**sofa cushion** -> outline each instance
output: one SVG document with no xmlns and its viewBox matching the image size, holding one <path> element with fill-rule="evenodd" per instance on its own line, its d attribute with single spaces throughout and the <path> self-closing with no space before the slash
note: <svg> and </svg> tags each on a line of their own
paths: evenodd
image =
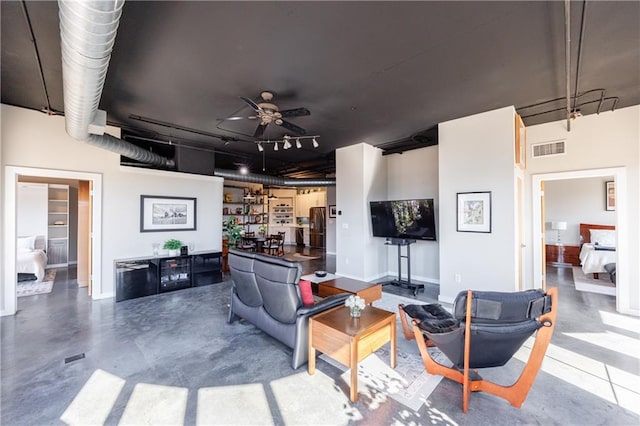
<svg viewBox="0 0 640 426">
<path fill-rule="evenodd" d="M 304 305 L 307 306 L 314 305 L 315 301 L 312 291 L 311 282 L 308 280 L 300 280 L 298 284 L 299 284 L 300 294 Z"/>
</svg>

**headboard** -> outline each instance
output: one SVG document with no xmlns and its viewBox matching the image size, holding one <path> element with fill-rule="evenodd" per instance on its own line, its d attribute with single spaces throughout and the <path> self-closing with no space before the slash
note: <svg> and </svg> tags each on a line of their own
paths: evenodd
<svg viewBox="0 0 640 426">
<path fill-rule="evenodd" d="M 579 226 L 580 228 L 580 246 L 584 243 L 590 243 L 590 234 L 589 230 L 592 229 L 611 230 L 615 230 L 615 226 L 611 225 L 584 224 L 581 223 Z"/>
</svg>

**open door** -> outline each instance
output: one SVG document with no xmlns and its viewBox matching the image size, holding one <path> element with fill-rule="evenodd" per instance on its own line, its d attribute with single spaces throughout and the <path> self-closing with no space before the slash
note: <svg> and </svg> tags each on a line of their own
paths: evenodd
<svg viewBox="0 0 640 426">
<path fill-rule="evenodd" d="M 77 251 L 77 279 L 79 287 L 88 287 L 88 295 L 91 296 L 91 247 L 92 219 L 91 181 L 79 181 L 78 192 L 78 233 L 77 242 L 78 246 Z"/>
</svg>

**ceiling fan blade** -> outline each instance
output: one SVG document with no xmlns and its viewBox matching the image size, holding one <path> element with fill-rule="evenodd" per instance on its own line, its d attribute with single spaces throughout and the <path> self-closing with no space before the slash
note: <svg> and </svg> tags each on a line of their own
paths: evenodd
<svg viewBox="0 0 640 426">
<path fill-rule="evenodd" d="M 254 111 L 258 112 L 262 111 L 262 108 L 256 103 L 250 99 L 245 97 L 240 97 L 240 99 L 241 99 L 251 107 Z"/>
<path fill-rule="evenodd" d="M 254 133 L 253 137 L 256 138 L 261 138 L 264 133 L 266 126 L 266 124 L 260 123 L 257 127 Z"/>
<path fill-rule="evenodd" d="M 286 110 L 280 111 L 279 111 L 282 117 L 292 117 L 305 116 L 309 116 L 311 112 L 307 109 L 303 107 L 299 108 Z"/>
<path fill-rule="evenodd" d="M 219 119 L 216 119 L 221 121 L 225 120 L 228 121 L 241 120 L 245 119 L 254 120 L 258 118 L 257 116 L 250 116 L 246 117 L 238 116 L 233 116 L 235 117 L 231 117 Z"/>
<path fill-rule="evenodd" d="M 306 130 L 292 123 L 282 120 L 281 126 L 287 129 L 300 135 L 306 135 Z"/>
</svg>

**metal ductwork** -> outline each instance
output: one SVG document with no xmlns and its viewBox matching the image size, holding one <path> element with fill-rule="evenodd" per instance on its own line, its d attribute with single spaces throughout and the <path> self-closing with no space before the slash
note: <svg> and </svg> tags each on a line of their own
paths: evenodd
<svg viewBox="0 0 640 426">
<path fill-rule="evenodd" d="M 66 131 L 73 138 L 111 151 L 138 161 L 164 167 L 173 167 L 174 161 L 107 134 L 103 134 L 106 123 L 106 114 L 97 114 L 111 53 L 114 43 L 124 0 L 98 1 L 70 1 L 58 0 L 61 38 L 65 119 Z M 99 130 L 92 132 L 100 134 L 91 134 L 89 128 L 94 125 L 99 126 Z"/>
<path fill-rule="evenodd" d="M 336 182 L 335 179 L 290 179 L 265 175 L 253 174 L 251 173 L 243 174 L 237 171 L 220 169 L 214 169 L 214 176 L 220 177 L 237 181 L 262 184 L 268 186 L 279 186 L 302 187 L 335 186 Z"/>
</svg>

